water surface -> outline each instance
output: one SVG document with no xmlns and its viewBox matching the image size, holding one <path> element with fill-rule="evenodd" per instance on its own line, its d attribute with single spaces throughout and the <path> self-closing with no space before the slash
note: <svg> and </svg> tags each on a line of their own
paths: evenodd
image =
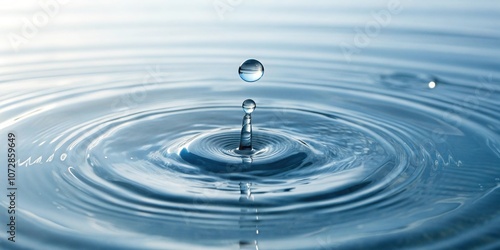
<svg viewBox="0 0 500 250">
<path fill-rule="evenodd" d="M 500 248 L 500 172 L 500 93 L 499 81 L 500 5 L 497 1 L 441 1 L 400 1 L 366 1 L 353 3 L 326 1 L 309 2 L 227 1 L 111 1 L 96 3 L 71 1 L 49 15 L 46 25 L 41 18 L 34 33 L 23 34 L 24 21 L 46 12 L 38 3 L 10 3 L 0 9 L 2 39 L 0 43 L 0 102 L 2 139 L 10 132 L 17 134 L 17 243 L 9 242 L 4 231 L 1 239 L 2 249 L 253 249 L 337 249 L 465 248 L 492 249 Z M 245 158 L 233 153 L 239 144 L 242 115 L 241 103 L 251 97 L 259 106 L 252 114 L 254 155 Z M 255 83 L 241 81 L 237 68 L 248 58 L 256 58 L 265 66 L 265 75 Z M 7 185 L 2 183 L 1 222 L 7 224 Z M 17 47 L 9 40 L 14 34 L 24 39 Z M 7 178 L 5 169 L 0 175 L 3 183 Z M 6 153 L 6 142 L 0 148 Z"/>
</svg>

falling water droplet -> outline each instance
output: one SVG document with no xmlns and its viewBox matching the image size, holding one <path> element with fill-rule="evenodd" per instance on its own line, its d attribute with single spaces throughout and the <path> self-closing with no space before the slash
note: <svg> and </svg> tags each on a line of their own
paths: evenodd
<svg viewBox="0 0 500 250">
<path fill-rule="evenodd" d="M 264 68 L 262 64 L 257 60 L 253 59 L 248 59 L 240 65 L 239 70 L 239 74 L 241 78 L 242 79 L 247 82 L 253 82 L 257 81 L 263 76 L 264 72 Z"/>
<path fill-rule="evenodd" d="M 246 114 L 250 114 L 254 111 L 256 107 L 256 103 L 251 99 L 248 99 L 243 102 L 242 107 L 244 111 Z"/>
</svg>

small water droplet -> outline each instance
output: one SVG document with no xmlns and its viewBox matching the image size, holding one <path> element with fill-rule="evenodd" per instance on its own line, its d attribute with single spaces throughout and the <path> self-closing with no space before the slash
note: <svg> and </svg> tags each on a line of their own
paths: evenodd
<svg viewBox="0 0 500 250">
<path fill-rule="evenodd" d="M 428 83 L 428 87 L 431 89 L 434 89 L 435 88 L 437 84 L 436 85 L 436 81 L 433 80 Z"/>
<path fill-rule="evenodd" d="M 254 111 L 256 107 L 256 103 L 251 99 L 248 99 L 243 102 L 242 107 L 244 111 L 246 114 L 250 114 Z"/>
<path fill-rule="evenodd" d="M 246 81 L 247 82 L 253 82 L 257 81 L 263 76 L 264 72 L 264 68 L 262 64 L 257 60 L 253 59 L 248 59 L 240 65 L 239 70 L 239 74 L 242 80 Z"/>
</svg>

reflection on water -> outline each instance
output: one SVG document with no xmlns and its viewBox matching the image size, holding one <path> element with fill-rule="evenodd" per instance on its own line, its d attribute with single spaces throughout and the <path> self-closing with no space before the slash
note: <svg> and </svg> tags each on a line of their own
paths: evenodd
<svg viewBox="0 0 500 250">
<path fill-rule="evenodd" d="M 241 195 L 239 201 L 241 205 L 240 230 L 242 233 L 241 239 L 239 243 L 241 249 L 249 250 L 252 249 L 258 250 L 258 237 L 259 233 L 258 224 L 259 219 L 258 214 L 258 208 L 251 208 L 254 200 L 254 197 L 251 190 L 251 183 L 240 183 L 240 187 Z"/>
<path fill-rule="evenodd" d="M 0 39 L 0 130 L 16 134 L 18 200 L 16 244 L 2 237 L 1 244 L 9 249 L 300 249 L 499 248 L 499 180 L 498 164 L 500 155 L 499 38 L 500 5 L 494 1 L 472 3 L 465 1 L 392 1 L 336 2 L 323 0 L 312 3 L 301 1 L 195 1 L 110 1 L 103 3 L 69 1 L 13 2 L 0 8 L 1 33 L 5 39 Z M 237 151 L 241 136 L 241 102 L 250 98 L 260 105 L 252 120 L 252 156 Z M 249 58 L 257 58 L 265 63 L 266 77 L 257 63 L 240 64 Z M 0 216 L 4 221 L 8 205 L 4 188 Z M 257 83 L 244 83 L 234 69 L 241 65 L 243 78 Z M 7 180 L 6 171 L 0 171 L 0 179 Z"/>
</svg>

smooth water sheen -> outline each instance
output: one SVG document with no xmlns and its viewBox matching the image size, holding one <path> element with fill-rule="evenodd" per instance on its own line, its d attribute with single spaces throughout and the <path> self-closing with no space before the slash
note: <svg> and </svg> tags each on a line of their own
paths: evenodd
<svg viewBox="0 0 500 250">
<path fill-rule="evenodd" d="M 18 158 L 17 243 L 8 242 L 3 226 L 0 249 L 382 249 L 500 249 L 500 60 L 500 6 L 497 1 L 368 1 L 358 2 L 256 1 L 219 1 L 231 8 L 215 9 L 212 1 L 154 1 L 70 2 L 15 51 L 7 39 L 0 40 L 0 128 L 5 142 L 8 131 L 16 134 Z M 12 3 L 0 10 L 1 34 L 22 34 L 23 20 L 44 10 L 36 4 Z M 260 107 L 252 113 L 253 136 L 250 154 L 238 152 L 243 112 L 240 104 L 250 97 Z M 235 72 L 242 61 L 256 57 L 266 66 L 266 76 L 251 85 L 243 82 Z M 2 187 L 0 221 L 7 225 L 6 169 L 0 171 Z M 6 142 L 0 145 L 0 154 L 6 155 Z"/>
</svg>

